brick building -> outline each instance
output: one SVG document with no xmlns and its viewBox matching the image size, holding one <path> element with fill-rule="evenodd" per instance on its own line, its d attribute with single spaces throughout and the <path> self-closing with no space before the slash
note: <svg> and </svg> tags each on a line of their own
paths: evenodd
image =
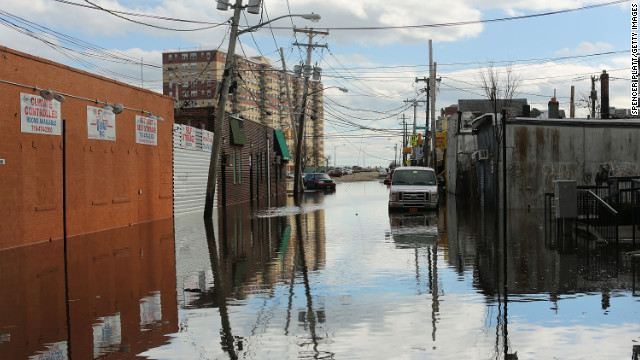
<svg viewBox="0 0 640 360">
<path fill-rule="evenodd" d="M 269 60 L 263 57 L 253 57 L 249 59 L 237 55 L 235 73 L 237 82 L 232 87 L 226 106 L 226 111 L 244 119 L 259 123 L 281 131 L 285 134 L 289 149 L 293 150 L 292 112 L 297 120 L 303 93 L 303 80 L 270 65 Z M 182 109 L 215 106 L 216 86 L 221 81 L 227 54 L 216 50 L 192 50 L 192 51 L 163 52 L 163 93 L 174 98 L 177 108 Z M 317 157 L 318 166 L 324 166 L 324 107 L 323 84 L 319 81 L 311 81 L 308 93 L 307 108 L 308 119 L 305 123 L 305 151 L 314 154 L 309 165 L 313 166 Z M 290 90 L 292 109 L 287 98 L 287 84 Z M 293 162 L 289 162 L 289 167 L 293 167 Z"/>
<path fill-rule="evenodd" d="M 284 204 L 286 195 L 286 170 L 290 155 L 282 132 L 256 122 L 227 115 L 222 126 L 221 160 L 218 172 L 217 197 L 217 206 L 254 201 L 265 206 L 270 200 L 272 205 Z M 189 163 L 187 167 L 189 173 L 180 173 L 180 169 L 175 168 L 174 173 L 176 188 L 175 202 L 177 207 L 181 202 L 179 184 L 192 178 L 197 178 L 206 181 L 211 151 L 203 153 L 204 157 L 195 155 L 199 150 L 195 149 L 189 155 L 184 151 L 175 154 L 176 162 L 185 161 Z M 215 109 L 211 107 L 176 109 L 175 118 L 176 124 L 186 125 L 198 129 L 214 128 Z M 195 196 L 186 212 L 199 211 L 204 205 L 205 182 L 195 180 L 186 186 L 187 196 Z M 176 207 L 176 214 L 182 211 Z"/>
<path fill-rule="evenodd" d="M 0 249 L 63 238 L 64 223 L 69 236 L 137 223 L 172 217 L 172 145 L 173 101 L 168 97 L 0 46 L 0 93 L 4 96 L 0 106 L 0 210 Z M 47 100 L 41 96 L 42 89 L 49 89 L 67 100 L 62 103 L 55 99 Z M 113 112 L 103 108 L 107 104 L 121 103 L 124 107 Z"/>
</svg>

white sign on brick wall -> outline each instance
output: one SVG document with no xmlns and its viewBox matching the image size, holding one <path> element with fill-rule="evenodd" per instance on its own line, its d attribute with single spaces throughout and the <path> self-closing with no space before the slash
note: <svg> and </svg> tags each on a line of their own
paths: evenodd
<svg viewBox="0 0 640 360">
<path fill-rule="evenodd" d="M 24 133 L 30 133 L 52 135 L 61 135 L 62 124 L 61 117 L 61 107 L 59 102 L 55 100 L 46 100 L 40 96 L 24 93 L 20 93 L 21 125 L 21 131 Z"/>
<path fill-rule="evenodd" d="M 157 120 L 155 119 L 139 115 L 136 115 L 136 143 L 140 144 L 157 146 Z"/>
<path fill-rule="evenodd" d="M 87 106 L 87 133 L 89 139 L 103 140 L 116 141 L 116 129 L 115 114 L 110 110 L 91 106 Z"/>
</svg>

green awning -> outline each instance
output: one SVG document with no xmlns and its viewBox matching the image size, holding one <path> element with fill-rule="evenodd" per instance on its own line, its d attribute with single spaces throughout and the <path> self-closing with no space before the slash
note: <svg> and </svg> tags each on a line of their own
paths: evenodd
<svg viewBox="0 0 640 360">
<path fill-rule="evenodd" d="M 287 226 L 284 231 L 282 236 L 281 243 L 278 249 L 278 257 L 280 258 L 284 257 L 284 255 L 286 252 L 291 236 L 291 226 Z"/>
<path fill-rule="evenodd" d="M 232 141 L 234 145 L 246 145 L 247 141 L 247 137 L 244 131 L 241 127 L 238 119 L 232 117 L 229 119 L 230 123 L 230 127 L 231 131 Z"/>
<path fill-rule="evenodd" d="M 274 129 L 275 138 L 276 140 L 276 144 L 275 148 L 276 148 L 278 153 L 282 158 L 283 161 L 287 161 L 291 160 L 290 154 L 286 143 L 285 137 L 283 132 L 278 130 Z"/>
</svg>

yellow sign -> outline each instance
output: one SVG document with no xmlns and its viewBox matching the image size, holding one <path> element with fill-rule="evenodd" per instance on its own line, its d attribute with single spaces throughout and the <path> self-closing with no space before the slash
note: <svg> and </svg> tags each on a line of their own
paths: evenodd
<svg viewBox="0 0 640 360">
<path fill-rule="evenodd" d="M 447 147 L 447 142 L 446 133 L 437 133 L 436 136 L 436 148 L 442 149 L 446 149 Z"/>
<path fill-rule="evenodd" d="M 416 136 L 415 134 L 410 136 L 410 146 L 417 146 L 418 141 L 417 136 L 417 134 Z"/>
</svg>

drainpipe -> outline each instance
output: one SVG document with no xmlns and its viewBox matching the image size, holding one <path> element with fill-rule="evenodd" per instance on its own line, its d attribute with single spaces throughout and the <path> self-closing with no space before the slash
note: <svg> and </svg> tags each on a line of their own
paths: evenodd
<svg viewBox="0 0 640 360">
<path fill-rule="evenodd" d="M 270 137 L 267 130 L 266 138 L 267 140 L 266 148 L 267 150 L 267 196 L 268 198 L 267 203 L 268 207 L 271 207 L 271 201 L 270 203 L 271 193 L 271 170 L 270 172 L 271 166 L 270 145 Z"/>
</svg>

